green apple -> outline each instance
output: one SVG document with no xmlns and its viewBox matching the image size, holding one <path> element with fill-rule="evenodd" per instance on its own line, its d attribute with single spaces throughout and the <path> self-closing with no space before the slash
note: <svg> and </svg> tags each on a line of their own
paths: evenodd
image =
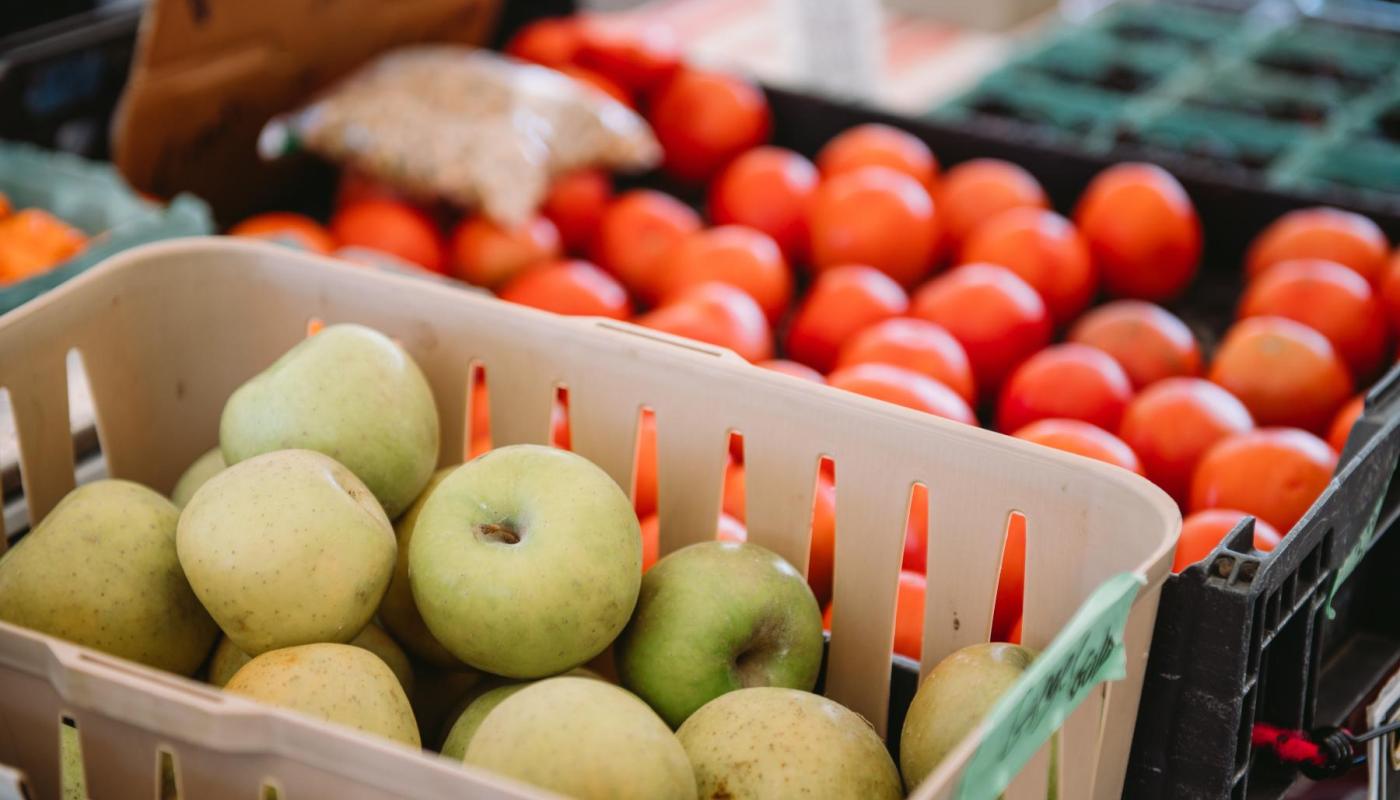
<svg viewBox="0 0 1400 800">
<path fill-rule="evenodd" d="M 180 563 L 196 595 L 236 646 L 250 655 L 299 644 L 349 641 L 367 626 L 389 582 L 396 550 L 393 532 L 383 510 L 362 482 L 346 468 L 323 454 L 307 450 L 284 450 L 264 454 L 235 464 L 214 477 L 198 490 L 179 518 L 177 544 Z"/>
<path fill-rule="evenodd" d="M 823 651 L 822 618 L 816 599 L 802 575 L 778 555 L 755 544 L 715 541 L 692 544 L 661 559 L 644 577 L 636 613 L 613 647 L 621 684 L 647 701 L 673 727 L 679 726 L 694 711 L 724 693 L 743 688 L 771 686 L 811 691 L 818 677 Z"/>
<path fill-rule="evenodd" d="M 442 755 L 459 760 L 463 758 L 470 741 L 488 714 L 507 698 L 538 681 L 509 681 L 493 687 L 472 698 L 459 712 L 454 723 L 445 738 L 440 751 Z M 564 674 L 565 676 L 582 677 L 600 680 L 600 676 L 586 668 L 576 668 Z"/>
<path fill-rule="evenodd" d="M 394 673 L 385 662 L 365 649 L 342 644 L 320 643 L 273 650 L 255 657 L 235 673 L 226 686 L 227 691 L 419 747 L 420 743 L 418 728 L 408 698 Z"/>
<path fill-rule="evenodd" d="M 414 527 L 409 553 L 409 577 L 414 600 L 430 632 L 451 654 L 477 669 L 513 678 L 534 678 L 557 674 L 591 659 L 608 646 L 628 620 L 635 605 L 641 578 L 641 540 L 638 522 L 628 497 L 604 471 L 577 454 L 551 447 L 519 445 L 495 449 L 455 469 L 431 493 Z"/>
<path fill-rule="evenodd" d="M 453 468 L 446 468 L 436 472 L 411 506 L 394 524 L 398 548 L 394 571 L 379 608 L 378 615 L 387 630 L 415 656 L 433 666 L 451 669 L 461 669 L 466 667 L 435 639 L 424 623 L 414 601 L 408 576 L 409 552 L 413 531 L 422 508 L 433 489 L 451 472 Z"/>
<path fill-rule="evenodd" d="M 398 345 L 378 331 L 359 325 L 333 325 L 298 343 L 267 369 L 236 390 L 225 404 L 220 423 L 220 446 L 230 466 L 263 453 L 287 449 L 306 449 L 321 452 L 344 464 L 370 488 L 390 518 L 397 517 L 423 489 L 438 462 L 439 420 L 430 386 L 415 361 Z"/>
<path fill-rule="evenodd" d="M 192 590 L 177 556 L 176 533 L 180 512 L 169 500 L 149 488 L 124 480 L 100 480 L 74 489 L 27 535 L 0 559 L 0 619 L 124 658 L 185 675 L 193 674 L 208 655 L 219 630 Z"/>
<path fill-rule="evenodd" d="M 407 694 L 412 695 L 414 675 L 410 661 L 404 652 L 392 638 L 376 625 L 370 624 L 347 644 L 367 650 L 382 659 L 391 669 Z M 238 648 L 227 637 L 223 637 L 215 649 L 208 668 L 208 682 L 217 687 L 223 687 L 240 668 L 251 660 L 250 656 Z"/>
<path fill-rule="evenodd" d="M 905 780 L 912 789 L 920 784 L 986 715 L 999 699 L 1027 669 L 1035 657 L 1034 652 L 1016 645 L 1003 643 L 983 643 L 965 647 L 945 657 L 922 681 L 909 708 L 902 727 L 900 750 L 900 764 Z"/>
<path fill-rule="evenodd" d="M 596 680 L 578 677 L 560 677 L 536 682 L 506 698 L 484 719 L 467 748 L 464 761 L 563 795 L 584 800 L 692 800 L 697 797 L 695 776 L 683 748 L 666 724 L 642 701 L 621 688 Z"/>
<path fill-rule="evenodd" d="M 189 466 L 177 482 L 171 494 L 171 501 L 179 508 L 184 508 L 195 492 L 209 479 L 227 467 L 220 448 L 216 447 L 205 453 Z"/>
<path fill-rule="evenodd" d="M 773 687 L 737 689 L 706 704 L 687 719 L 676 733 L 694 768 L 700 797 L 708 798 L 853 798 L 898 800 L 903 794 L 900 776 L 882 740 L 864 718 L 834 701 L 809 692 Z"/>
</svg>

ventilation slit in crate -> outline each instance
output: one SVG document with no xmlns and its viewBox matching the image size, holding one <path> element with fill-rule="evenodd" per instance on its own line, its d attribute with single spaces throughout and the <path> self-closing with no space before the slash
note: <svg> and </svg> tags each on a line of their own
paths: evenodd
<svg viewBox="0 0 1400 800">
<path fill-rule="evenodd" d="M 469 367 L 469 383 L 467 417 L 467 435 L 465 459 L 470 459 L 491 449 L 490 404 L 486 381 L 486 366 L 479 362 L 473 362 Z"/>
<path fill-rule="evenodd" d="M 92 391 L 84 358 L 78 348 L 72 348 L 66 355 L 68 405 L 70 428 L 73 434 L 75 473 L 75 485 L 82 485 L 107 476 L 100 431 L 97 425 Z"/>
<path fill-rule="evenodd" d="M 658 508 L 657 453 L 657 430 L 655 414 L 650 407 L 642 407 L 639 412 L 632 476 L 632 490 L 631 495 L 638 518 L 643 518 L 656 513 Z"/>
<path fill-rule="evenodd" d="M 835 571 L 836 525 L 836 468 L 833 459 L 822 457 L 819 462 L 815 482 L 811 520 L 811 534 L 807 567 L 807 580 L 821 607 L 825 608 L 832 600 Z"/>
<path fill-rule="evenodd" d="M 164 748 L 159 748 L 158 753 L 157 800 L 178 800 L 181 796 L 179 776 L 174 753 Z"/>
<path fill-rule="evenodd" d="M 730 437 L 731 455 L 724 468 L 721 508 L 722 513 L 742 523 L 746 521 L 746 473 L 743 459 L 742 440 L 736 433 Z M 739 442 L 738 457 L 734 457 L 734 442 Z"/>
<path fill-rule="evenodd" d="M 26 527 L 25 514 L 22 504 L 22 469 L 10 394 L 7 388 L 0 386 L 0 512 L 0 553 L 4 552 L 10 536 L 18 535 Z"/>
<path fill-rule="evenodd" d="M 1027 521 L 1023 514 L 1014 511 L 1009 514 L 1007 522 L 990 637 L 992 641 L 1008 641 L 1022 618 L 1023 608 Z"/>
<path fill-rule="evenodd" d="M 84 798 L 88 797 L 80 734 L 76 720 L 64 714 L 60 719 L 59 734 L 60 775 L 60 787 L 62 798 Z"/>
<path fill-rule="evenodd" d="M 555 389 L 555 398 L 551 409 L 550 436 L 549 442 L 552 446 L 568 450 L 572 450 L 571 423 L 567 386 L 563 384 L 556 384 Z"/>
</svg>

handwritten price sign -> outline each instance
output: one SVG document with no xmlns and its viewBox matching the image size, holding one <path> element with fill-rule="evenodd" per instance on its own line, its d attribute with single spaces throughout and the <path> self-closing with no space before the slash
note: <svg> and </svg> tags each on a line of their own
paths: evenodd
<svg viewBox="0 0 1400 800">
<path fill-rule="evenodd" d="M 955 796 L 961 800 L 995 799 L 1097 684 L 1122 678 L 1127 668 L 1122 636 L 1130 607 L 1144 581 L 1130 573 L 1123 573 L 1110 578 L 1089 597 L 1047 649 L 1037 657 L 1021 679 L 995 705 L 984 722 L 986 737 L 966 767 Z"/>
</svg>

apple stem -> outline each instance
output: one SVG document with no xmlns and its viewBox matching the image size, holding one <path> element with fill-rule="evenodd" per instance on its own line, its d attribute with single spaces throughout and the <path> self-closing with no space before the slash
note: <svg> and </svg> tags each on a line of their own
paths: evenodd
<svg viewBox="0 0 1400 800">
<path fill-rule="evenodd" d="M 518 532 L 504 524 L 487 523 L 477 526 L 478 535 L 507 544 L 518 544 L 521 538 Z"/>
</svg>

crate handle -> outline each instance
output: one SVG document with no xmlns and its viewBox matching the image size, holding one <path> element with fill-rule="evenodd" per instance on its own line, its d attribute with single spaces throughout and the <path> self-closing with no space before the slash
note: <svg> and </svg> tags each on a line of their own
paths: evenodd
<svg viewBox="0 0 1400 800">
<path fill-rule="evenodd" d="M 742 361 L 738 355 L 727 349 L 707 344 L 699 341 L 657 331 L 626 323 L 621 323 L 610 320 L 599 320 L 594 323 L 599 328 L 684 349 L 710 356 Z"/>
</svg>

